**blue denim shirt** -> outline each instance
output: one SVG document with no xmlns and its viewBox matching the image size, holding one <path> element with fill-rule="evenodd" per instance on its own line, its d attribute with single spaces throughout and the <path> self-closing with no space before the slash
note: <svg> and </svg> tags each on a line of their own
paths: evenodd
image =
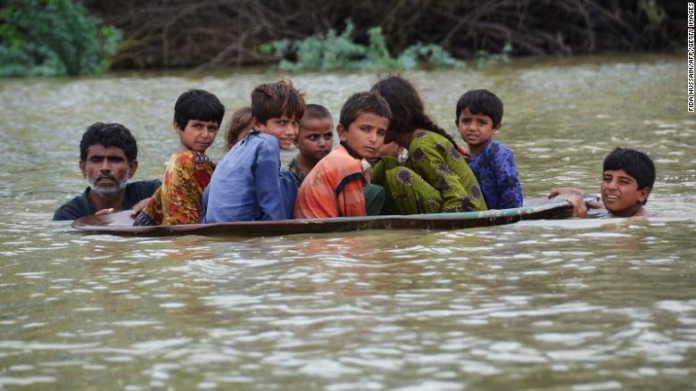
<svg viewBox="0 0 696 391">
<path fill-rule="evenodd" d="M 280 170 L 280 153 L 278 139 L 271 135 L 253 130 L 248 136 L 233 147 L 218 164 L 212 176 L 211 181 L 204 194 L 201 223 L 266 220 L 291 219 L 297 192 L 297 185 L 292 174 L 285 170 Z"/>
<path fill-rule="evenodd" d="M 493 140 L 489 142 L 481 153 L 471 159 L 469 165 L 476 177 L 478 181 L 489 209 L 501 209 L 514 208 L 523 206 L 523 198 L 521 185 L 518 176 L 518 172 L 514 160 L 513 152 L 497 140 Z"/>
</svg>

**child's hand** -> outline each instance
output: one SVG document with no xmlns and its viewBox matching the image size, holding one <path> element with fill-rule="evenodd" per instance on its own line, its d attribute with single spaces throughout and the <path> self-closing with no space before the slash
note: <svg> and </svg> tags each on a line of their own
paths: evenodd
<svg viewBox="0 0 696 391">
<path fill-rule="evenodd" d="M 550 199 L 560 195 L 580 195 L 584 193 L 582 190 L 576 188 L 570 187 L 561 187 L 563 188 L 558 188 L 551 191 L 546 197 Z"/>
<path fill-rule="evenodd" d="M 587 206 L 585 201 L 580 195 L 576 194 L 570 194 L 565 199 L 573 206 L 573 210 L 572 217 L 575 218 L 585 218 L 587 215 Z"/>
<path fill-rule="evenodd" d="M 136 204 L 134 205 L 132 210 L 131 217 L 136 217 L 147 205 L 151 199 L 151 197 L 143 199 Z"/>
<path fill-rule="evenodd" d="M 371 183 L 371 179 L 372 167 L 369 162 L 365 159 L 363 159 L 362 162 L 363 170 L 365 185 L 370 185 Z"/>
</svg>

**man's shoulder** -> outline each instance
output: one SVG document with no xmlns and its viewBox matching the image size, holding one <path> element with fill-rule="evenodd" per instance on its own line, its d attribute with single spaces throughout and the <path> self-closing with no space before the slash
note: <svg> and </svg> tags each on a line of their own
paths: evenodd
<svg viewBox="0 0 696 391">
<path fill-rule="evenodd" d="M 158 179 L 154 179 L 152 180 L 145 180 L 127 183 L 126 188 L 126 192 L 139 192 L 150 193 L 146 198 L 152 195 L 157 188 L 163 183 Z"/>
<path fill-rule="evenodd" d="M 61 206 L 55 211 L 52 219 L 53 221 L 70 220 L 74 220 L 94 213 L 90 204 L 86 197 L 86 193 L 84 191 L 82 194 L 72 199 Z"/>
</svg>

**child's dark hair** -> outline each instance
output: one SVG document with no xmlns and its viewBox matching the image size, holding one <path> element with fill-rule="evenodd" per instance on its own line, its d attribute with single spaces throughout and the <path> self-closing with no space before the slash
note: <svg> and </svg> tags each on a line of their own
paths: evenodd
<svg viewBox="0 0 696 391">
<path fill-rule="evenodd" d="M 471 90 L 464 93 L 457 102 L 455 123 L 458 124 L 460 115 L 463 110 L 468 109 L 472 114 L 479 115 L 486 115 L 491 118 L 493 124 L 493 128 L 496 128 L 501 122 L 503 115 L 503 103 L 495 94 L 485 89 L 479 89 L 477 90 Z"/>
<path fill-rule="evenodd" d="M 104 123 L 98 122 L 89 126 L 83 135 L 80 144 L 80 160 L 86 161 L 88 154 L 89 147 L 93 145 L 100 144 L 106 148 L 113 147 L 121 148 L 126 156 L 129 163 L 137 159 L 137 143 L 131 132 L 123 125 L 116 123 Z"/>
<path fill-rule="evenodd" d="M 175 104 L 174 113 L 174 121 L 183 131 L 190 120 L 209 121 L 221 123 L 226 109 L 215 95 L 207 91 L 196 89 L 192 89 L 180 95 Z"/>
<path fill-rule="evenodd" d="M 638 190 L 646 188 L 652 189 L 655 179 L 656 171 L 653 161 L 645 153 L 631 149 L 621 148 L 617 148 L 605 157 L 603 165 L 603 171 L 612 171 L 623 170 L 637 181 L 638 186 Z"/>
<path fill-rule="evenodd" d="M 239 140 L 239 137 L 242 132 L 250 126 L 252 118 L 251 109 L 250 107 L 243 107 L 234 112 L 227 126 L 225 139 L 226 143 L 224 148 L 225 152 L 229 151 Z"/>
<path fill-rule="evenodd" d="M 302 94 L 288 81 L 282 80 L 278 82 L 263 84 L 256 87 L 251 94 L 251 104 L 252 116 L 258 120 L 261 124 L 265 124 L 271 118 L 278 118 L 284 116 L 293 117 L 299 121 L 304 114 L 305 108 L 305 103 Z"/>
<path fill-rule="evenodd" d="M 328 109 L 323 106 L 316 104 L 307 104 L 304 114 L 302 119 L 322 119 L 327 118 L 332 119 L 331 114 Z"/>
<path fill-rule="evenodd" d="M 340 115 L 339 122 L 347 132 L 349 128 L 350 124 L 356 120 L 361 113 L 371 113 L 388 119 L 391 123 L 392 117 L 392 113 L 389 105 L 385 99 L 373 92 L 360 92 L 352 95 L 344 104 L 341 110 Z"/>
<path fill-rule="evenodd" d="M 389 76 L 379 81 L 372 87 L 371 91 L 376 92 L 388 102 L 393 117 L 389 124 L 388 132 L 401 133 L 410 133 L 417 129 L 425 129 L 439 134 L 449 140 L 452 144 L 457 145 L 453 137 L 433 122 L 430 117 L 425 114 L 424 109 L 424 105 L 415 88 L 410 82 L 402 77 L 398 76 Z"/>
</svg>

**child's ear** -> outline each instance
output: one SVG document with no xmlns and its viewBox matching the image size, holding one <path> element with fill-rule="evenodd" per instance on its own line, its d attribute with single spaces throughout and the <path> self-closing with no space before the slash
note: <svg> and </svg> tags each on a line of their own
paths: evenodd
<svg viewBox="0 0 696 391">
<path fill-rule="evenodd" d="M 339 123 L 336 128 L 339 138 L 341 142 L 346 142 L 347 138 L 347 131 L 343 126 L 343 125 Z"/>
<path fill-rule="evenodd" d="M 262 125 L 259 120 L 255 117 L 251 119 L 251 127 L 256 130 L 259 131 L 260 131 L 261 125 Z"/>
<path fill-rule="evenodd" d="M 173 123 L 174 128 L 175 130 L 178 134 L 182 134 L 184 131 L 175 120 Z"/>
<path fill-rule="evenodd" d="M 494 134 L 498 134 L 499 131 L 502 127 L 502 122 L 501 122 L 492 130 L 494 130 Z"/>
<path fill-rule="evenodd" d="M 646 202 L 651 192 L 651 189 L 647 187 L 644 188 L 639 190 L 638 191 L 638 200 L 643 204 Z"/>
</svg>

